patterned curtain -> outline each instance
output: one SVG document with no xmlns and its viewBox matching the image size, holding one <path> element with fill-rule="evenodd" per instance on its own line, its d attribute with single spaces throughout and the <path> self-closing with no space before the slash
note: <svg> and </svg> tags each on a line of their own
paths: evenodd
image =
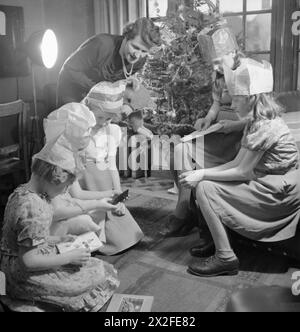
<svg viewBox="0 0 300 332">
<path fill-rule="evenodd" d="M 123 27 L 128 23 L 136 20 L 137 18 L 146 16 L 147 9 L 146 5 L 147 1 L 145 0 L 94 0 L 95 24 L 95 34 L 101 33 L 122 34 Z"/>
</svg>

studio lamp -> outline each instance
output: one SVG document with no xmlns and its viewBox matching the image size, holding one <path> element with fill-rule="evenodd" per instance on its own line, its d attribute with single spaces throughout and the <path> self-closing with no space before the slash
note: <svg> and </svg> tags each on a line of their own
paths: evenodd
<svg viewBox="0 0 300 332">
<path fill-rule="evenodd" d="M 40 66 L 45 68 L 50 69 L 54 67 L 56 63 L 58 55 L 58 46 L 57 39 L 55 34 L 52 30 L 48 29 L 33 33 L 27 41 L 24 46 L 24 51 L 29 61 L 32 79 L 33 98 L 34 108 L 34 116 L 32 119 L 32 142 L 34 142 L 30 152 L 32 155 L 34 151 L 34 145 L 37 144 L 36 148 L 39 149 L 40 145 L 39 121 L 37 101 L 37 97 L 36 82 L 35 75 L 34 66 Z"/>
</svg>

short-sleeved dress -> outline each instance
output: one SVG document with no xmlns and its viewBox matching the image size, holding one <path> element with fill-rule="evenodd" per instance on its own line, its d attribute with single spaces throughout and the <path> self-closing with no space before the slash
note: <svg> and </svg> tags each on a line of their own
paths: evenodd
<svg viewBox="0 0 300 332">
<path fill-rule="evenodd" d="M 108 160 L 112 158 L 116 158 L 118 147 L 120 146 L 122 139 L 122 132 L 120 127 L 114 124 L 109 124 L 99 130 L 93 137 L 87 150 L 87 163 L 83 178 L 81 182 L 83 188 L 92 191 L 109 191 L 113 189 L 113 185 L 111 175 L 109 169 L 109 165 Z M 124 251 L 138 243 L 144 236 L 142 231 L 128 210 L 126 208 L 126 215 L 121 217 L 115 216 L 110 212 L 106 214 L 99 212 L 92 217 L 101 220 L 105 219 L 105 229 L 106 243 L 100 250 L 103 254 L 110 255 L 114 255 Z"/>
<path fill-rule="evenodd" d="M 204 181 L 199 184 L 200 195 L 199 193 L 200 207 L 209 214 L 204 217 L 217 216 L 223 224 L 241 235 L 253 240 L 264 242 L 276 242 L 286 240 L 295 236 L 300 216 L 300 187 L 299 154 L 296 143 L 283 119 L 279 117 L 273 120 L 263 120 L 250 122 L 245 130 L 242 142 L 242 147 L 251 151 L 263 151 L 264 155 L 255 169 L 256 179 L 248 182 L 222 182 Z"/>
<path fill-rule="evenodd" d="M 111 297 L 119 284 L 116 271 L 112 265 L 95 258 L 90 258 L 87 264 L 81 267 L 70 265 L 53 270 L 38 272 L 31 272 L 25 269 L 18 255 L 20 248 L 31 249 L 37 249 L 40 255 L 57 255 L 56 246 L 48 242 L 50 225 L 52 221 L 53 213 L 52 207 L 46 199 L 26 189 L 26 185 L 18 188 L 10 197 L 5 213 L 0 255 L 0 269 L 5 273 L 7 280 L 7 294 L 11 299 L 28 301 L 33 303 L 37 302 L 50 303 L 61 307 L 68 311 L 98 311 Z"/>
</svg>

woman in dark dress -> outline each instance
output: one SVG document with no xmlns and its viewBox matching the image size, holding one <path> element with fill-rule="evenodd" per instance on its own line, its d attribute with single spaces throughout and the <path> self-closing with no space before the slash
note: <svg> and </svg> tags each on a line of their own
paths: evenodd
<svg viewBox="0 0 300 332">
<path fill-rule="evenodd" d="M 122 36 L 106 34 L 99 34 L 89 39 L 80 46 L 65 62 L 60 72 L 57 91 L 57 102 L 59 106 L 72 102 L 80 102 L 87 94 L 93 86 L 100 82 L 105 81 L 114 82 L 125 79 L 129 79 L 132 75 L 142 69 L 146 61 L 146 57 L 150 51 L 152 47 L 160 45 L 161 39 L 159 28 L 150 20 L 146 18 L 140 18 L 135 22 L 126 26 Z"/>
</svg>

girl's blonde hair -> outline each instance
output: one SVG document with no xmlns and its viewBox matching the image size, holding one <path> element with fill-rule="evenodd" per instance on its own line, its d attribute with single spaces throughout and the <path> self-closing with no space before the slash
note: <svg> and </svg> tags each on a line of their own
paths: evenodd
<svg viewBox="0 0 300 332">
<path fill-rule="evenodd" d="M 252 107 L 255 121 L 256 120 L 270 120 L 274 119 L 278 117 L 283 113 L 284 109 L 275 99 L 273 93 L 263 93 L 250 97 L 250 104 Z"/>
</svg>

